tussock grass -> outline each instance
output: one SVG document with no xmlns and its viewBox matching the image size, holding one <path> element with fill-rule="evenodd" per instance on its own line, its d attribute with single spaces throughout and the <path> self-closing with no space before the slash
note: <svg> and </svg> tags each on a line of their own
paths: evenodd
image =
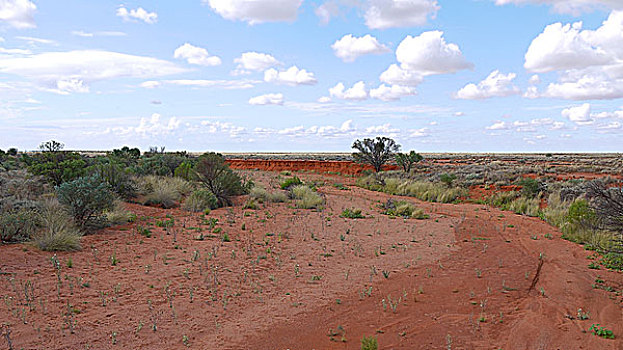
<svg viewBox="0 0 623 350">
<path fill-rule="evenodd" d="M 60 203 L 55 199 L 47 199 L 43 202 L 40 217 L 42 228 L 33 235 L 32 239 L 32 243 L 41 250 L 48 251 L 76 251 L 81 249 L 80 241 L 83 234 L 80 231 L 73 223 L 72 219 Z"/>
<path fill-rule="evenodd" d="M 144 204 L 149 205 L 161 205 L 165 208 L 173 208 L 182 196 L 190 193 L 194 189 L 191 183 L 179 177 L 162 177 L 149 175 L 140 178 L 139 183 L 142 192 L 145 196 Z"/>
<path fill-rule="evenodd" d="M 193 212 L 204 212 L 207 210 L 214 209 L 218 207 L 218 200 L 210 191 L 206 190 L 198 190 L 193 192 L 186 198 L 182 204 L 182 209 Z"/>
<path fill-rule="evenodd" d="M 270 192 L 263 188 L 255 186 L 250 192 L 250 197 L 260 203 L 271 202 L 275 203 L 279 202 L 283 202 L 287 201 L 288 197 L 287 197 L 286 193 L 280 191 Z"/>
<path fill-rule="evenodd" d="M 395 195 L 411 196 L 424 201 L 446 203 L 452 203 L 469 194 L 467 189 L 459 187 L 449 187 L 441 183 L 397 178 L 387 178 L 382 181 L 377 180 L 374 176 L 368 176 L 357 180 L 357 185 L 370 190 L 379 191 Z"/>
<path fill-rule="evenodd" d="M 291 189 L 292 196 L 295 200 L 295 204 L 297 208 L 304 209 L 321 209 L 324 201 L 322 197 L 310 188 L 301 184 L 300 186 L 296 186 Z"/>
<path fill-rule="evenodd" d="M 135 221 L 136 215 L 132 212 L 125 209 L 122 201 L 116 200 L 114 204 L 113 209 L 106 212 L 105 213 L 106 220 L 108 221 L 108 224 L 112 226 L 125 224 L 126 223 Z"/>
</svg>

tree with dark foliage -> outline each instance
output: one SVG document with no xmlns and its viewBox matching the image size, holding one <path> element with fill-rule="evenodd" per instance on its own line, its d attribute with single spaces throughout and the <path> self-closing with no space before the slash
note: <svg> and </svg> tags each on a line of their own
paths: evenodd
<svg viewBox="0 0 623 350">
<path fill-rule="evenodd" d="M 403 168 L 404 172 L 408 174 L 411 170 L 414 164 L 419 162 L 423 160 L 423 156 L 416 152 L 412 150 L 408 153 L 396 153 L 395 158 L 397 164 Z"/>
<path fill-rule="evenodd" d="M 39 149 L 44 152 L 58 152 L 60 151 L 64 148 L 64 144 L 60 142 L 54 140 L 50 140 L 42 143 L 39 145 Z"/>
<path fill-rule="evenodd" d="M 353 143 L 352 148 L 357 150 L 358 152 L 352 154 L 353 158 L 360 163 L 370 164 L 374 168 L 377 173 L 382 170 L 382 166 L 395 156 L 393 155 L 400 150 L 400 145 L 396 143 L 393 139 L 385 137 L 376 137 L 376 139 L 371 139 L 357 140 Z"/>
</svg>

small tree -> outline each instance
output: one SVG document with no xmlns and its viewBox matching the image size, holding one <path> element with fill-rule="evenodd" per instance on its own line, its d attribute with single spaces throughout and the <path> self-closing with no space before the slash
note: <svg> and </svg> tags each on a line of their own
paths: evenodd
<svg viewBox="0 0 623 350">
<path fill-rule="evenodd" d="M 367 138 L 362 141 L 358 139 L 353 143 L 352 148 L 357 150 L 358 152 L 352 154 L 353 157 L 357 162 L 371 165 L 377 173 L 382 170 L 382 166 L 390 160 L 396 152 L 400 151 L 400 145 L 396 143 L 393 139 L 385 137 L 376 137 L 376 139 L 369 139 Z"/>
<path fill-rule="evenodd" d="M 64 148 L 64 144 L 60 142 L 54 140 L 50 140 L 50 141 L 43 142 L 39 145 L 39 149 L 42 151 L 47 152 L 58 152 L 60 151 Z"/>
<path fill-rule="evenodd" d="M 197 179 L 205 185 L 216 197 L 220 206 L 231 205 L 231 196 L 241 195 L 247 192 L 248 188 L 243 183 L 239 175 L 232 171 L 226 163 L 221 155 L 216 153 L 206 153 L 199 157 L 198 161 L 194 169 Z"/>
<path fill-rule="evenodd" d="M 402 167 L 405 173 L 410 173 L 411 170 L 414 164 L 419 162 L 423 160 L 423 156 L 416 152 L 412 150 L 408 153 L 396 153 L 395 158 L 397 164 Z"/>
</svg>

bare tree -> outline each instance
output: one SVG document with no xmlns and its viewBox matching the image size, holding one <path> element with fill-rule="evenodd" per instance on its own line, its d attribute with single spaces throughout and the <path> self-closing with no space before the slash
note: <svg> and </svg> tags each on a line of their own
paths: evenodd
<svg viewBox="0 0 623 350">
<path fill-rule="evenodd" d="M 587 184 L 587 191 L 586 196 L 603 224 L 608 228 L 617 232 L 612 241 L 613 245 L 606 250 L 610 253 L 623 254 L 623 188 L 615 187 L 608 188 L 602 181 L 594 181 Z"/>
<path fill-rule="evenodd" d="M 382 166 L 390 160 L 394 155 L 394 154 L 400 150 L 400 145 L 396 143 L 393 139 L 385 137 L 376 137 L 376 139 L 371 139 L 357 140 L 353 143 L 352 148 L 358 151 L 352 155 L 355 160 L 360 163 L 370 164 L 374 168 L 377 173 L 382 170 Z"/>
</svg>

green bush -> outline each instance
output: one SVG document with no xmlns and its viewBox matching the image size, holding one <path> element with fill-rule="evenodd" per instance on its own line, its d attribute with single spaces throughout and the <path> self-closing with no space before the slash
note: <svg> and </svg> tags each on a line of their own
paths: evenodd
<svg viewBox="0 0 623 350">
<path fill-rule="evenodd" d="M 75 227 L 71 219 L 64 208 L 55 200 L 45 200 L 40 215 L 41 224 L 42 228 L 35 233 L 32 238 L 32 243 L 41 250 L 48 251 L 75 251 L 81 249 L 80 242 L 82 235 L 79 229 Z"/>
<path fill-rule="evenodd" d="M 0 213 L 0 242 L 5 243 L 20 243 L 30 240 L 38 228 L 39 222 L 38 212 L 28 209 L 20 209 L 15 211 Z"/>
<path fill-rule="evenodd" d="M 190 161 L 184 161 L 175 169 L 174 174 L 175 177 L 179 177 L 184 179 L 188 181 L 190 181 L 193 179 L 192 164 Z"/>
<path fill-rule="evenodd" d="M 451 174 L 445 173 L 440 175 L 440 181 L 446 185 L 446 186 L 451 187 L 454 181 L 458 177 L 454 174 Z"/>
<path fill-rule="evenodd" d="M 131 172 L 120 163 L 111 163 L 106 159 L 101 163 L 89 167 L 88 172 L 99 177 L 110 186 L 110 189 L 124 199 L 130 199 L 136 196 L 138 188 L 136 183 L 132 177 Z"/>
<path fill-rule="evenodd" d="M 369 337 L 364 336 L 361 341 L 361 350 L 377 350 L 378 348 L 378 342 L 376 338 L 371 336 Z"/>
<path fill-rule="evenodd" d="M 192 193 L 186 199 L 181 206 L 185 210 L 193 212 L 203 212 L 207 209 L 214 209 L 218 207 L 218 200 L 210 191 L 201 189 L 203 190 L 197 190 Z"/>
<path fill-rule="evenodd" d="M 302 185 L 302 181 L 296 176 L 293 177 L 289 178 L 288 178 L 281 183 L 280 185 L 281 189 L 288 190 L 293 187 L 297 186 Z"/>
<path fill-rule="evenodd" d="M 543 190 L 544 186 L 542 183 L 535 179 L 529 178 L 523 178 L 516 184 L 522 187 L 521 191 L 524 196 L 530 197 L 534 197 L 538 196 L 541 191 Z"/>
<path fill-rule="evenodd" d="M 248 193 L 253 184 L 249 182 L 245 184 L 240 176 L 229 168 L 220 154 L 212 153 L 206 153 L 200 156 L 194 169 L 197 179 L 211 192 L 215 195 L 218 200 L 219 206 L 231 205 L 231 197 Z"/>
<path fill-rule="evenodd" d="M 365 218 L 364 214 L 363 216 L 362 214 L 362 210 L 360 209 L 350 208 L 345 208 L 339 217 L 353 219 L 361 218 Z"/>
<path fill-rule="evenodd" d="M 73 152 L 42 152 L 36 154 L 31 157 L 25 155 L 23 158 L 28 166 L 28 170 L 35 175 L 40 175 L 46 178 L 52 185 L 57 186 L 65 182 L 73 180 L 85 175 L 87 163 L 80 154 Z"/>
<path fill-rule="evenodd" d="M 310 188 L 306 186 L 300 185 L 291 188 L 291 195 L 295 200 L 295 204 L 297 208 L 304 209 L 320 209 L 324 201 L 322 197 Z"/>
<path fill-rule="evenodd" d="M 113 208 L 115 197 L 108 185 L 100 178 L 96 176 L 79 178 L 56 187 L 59 202 L 67 207 L 76 224 L 82 229 L 89 228 L 97 228 L 104 218 L 103 212 Z"/>
</svg>

